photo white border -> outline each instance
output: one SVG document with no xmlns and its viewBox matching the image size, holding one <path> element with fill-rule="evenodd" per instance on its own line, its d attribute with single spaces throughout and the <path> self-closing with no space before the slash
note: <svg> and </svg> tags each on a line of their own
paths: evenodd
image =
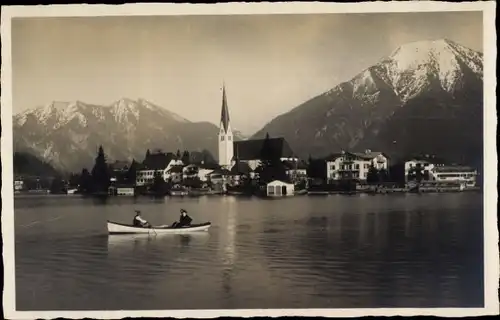
<svg viewBox="0 0 500 320">
<path fill-rule="evenodd" d="M 496 54 L 495 2 L 456 2 L 409 1 L 403 2 L 327 3 L 315 2 L 277 3 L 235 3 L 213 4 L 150 4 L 98 5 L 77 4 L 73 5 L 21 6 L 2 6 L 1 15 L 1 39 L 2 47 L 1 84 L 2 90 L 1 105 L 2 135 L 1 139 L 2 163 L 2 227 L 4 279 L 3 305 L 5 318 L 11 319 L 52 318 L 61 317 L 74 319 L 79 318 L 101 318 L 105 319 L 129 317 L 141 317 L 210 318 L 222 316 L 247 317 L 258 316 L 321 316 L 328 317 L 401 316 L 428 315 L 450 317 L 489 315 L 499 314 L 498 290 L 499 278 L 499 259 L 496 205 L 497 201 L 496 104 Z M 111 16 L 178 15 L 281 14 L 346 13 L 433 12 L 434 11 L 483 11 L 484 39 L 484 170 L 487 174 L 484 178 L 484 270 L 485 304 L 484 308 L 387 308 L 365 309 L 261 309 L 211 310 L 148 310 L 126 311 L 16 311 L 15 306 L 14 222 L 13 183 L 12 132 L 12 107 L 11 32 L 11 19 L 15 17 Z"/>
</svg>

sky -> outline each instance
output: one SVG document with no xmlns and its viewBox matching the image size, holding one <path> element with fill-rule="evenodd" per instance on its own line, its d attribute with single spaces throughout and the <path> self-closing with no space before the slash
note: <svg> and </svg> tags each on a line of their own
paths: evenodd
<svg viewBox="0 0 500 320">
<path fill-rule="evenodd" d="M 439 12 L 435 13 L 382 13 L 348 14 L 185 16 L 19 18 L 12 20 L 12 38 L 13 112 L 16 113 L 56 101 L 81 101 L 94 104 L 109 105 L 122 98 L 145 99 L 170 110 L 192 121 L 209 121 L 219 125 L 223 82 L 225 83 L 232 127 L 246 134 L 252 134 L 276 116 L 285 112 L 351 78 L 389 54 L 399 46 L 409 42 L 447 38 L 474 50 L 483 51 L 482 12 Z"/>
</svg>

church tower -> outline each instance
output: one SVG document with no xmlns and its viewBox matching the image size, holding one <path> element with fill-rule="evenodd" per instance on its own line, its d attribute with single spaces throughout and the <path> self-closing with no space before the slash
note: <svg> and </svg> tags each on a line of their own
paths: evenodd
<svg viewBox="0 0 500 320">
<path fill-rule="evenodd" d="M 233 135 L 230 124 L 228 107 L 227 102 L 225 86 L 224 84 L 223 88 L 222 105 L 220 125 L 218 137 L 218 153 L 219 165 L 222 167 L 229 168 L 231 166 L 233 157 Z"/>
</svg>

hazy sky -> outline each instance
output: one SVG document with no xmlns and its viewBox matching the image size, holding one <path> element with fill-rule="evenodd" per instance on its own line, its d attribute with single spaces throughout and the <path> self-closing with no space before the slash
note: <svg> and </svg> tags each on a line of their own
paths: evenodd
<svg viewBox="0 0 500 320">
<path fill-rule="evenodd" d="M 79 101 L 108 105 L 123 97 L 147 99 L 193 121 L 209 121 L 219 125 L 222 82 L 226 83 L 228 103 L 233 128 L 252 133 L 276 116 L 352 77 L 404 43 L 420 40 L 448 38 L 472 49 L 483 51 L 482 12 L 443 13 L 326 14 L 322 15 L 174 16 L 140 17 L 25 18 L 12 20 L 13 113 L 55 101 Z"/>
</svg>

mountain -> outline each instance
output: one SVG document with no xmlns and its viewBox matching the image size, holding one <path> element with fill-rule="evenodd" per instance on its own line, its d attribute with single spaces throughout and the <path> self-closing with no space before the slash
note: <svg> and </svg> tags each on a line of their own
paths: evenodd
<svg viewBox="0 0 500 320">
<path fill-rule="evenodd" d="M 176 114 L 143 99 L 133 100 L 124 98 L 108 106 L 104 106 L 89 104 L 79 101 L 73 102 L 54 102 L 46 106 L 28 110 L 14 116 L 13 134 L 15 151 L 27 152 L 39 157 L 60 170 L 69 171 L 79 171 L 84 167 L 90 168 L 93 164 L 98 146 L 102 145 L 107 156 L 111 160 L 130 160 L 135 159 L 142 161 L 147 149 L 158 149 L 175 152 L 177 150 L 202 151 L 206 149 L 213 155 L 217 155 L 217 139 L 218 127 L 208 122 L 192 122 Z M 235 135 L 235 139 L 241 139 L 241 136 Z"/>
<path fill-rule="evenodd" d="M 483 54 L 467 48 L 447 39 L 432 41 L 424 41 L 409 43 L 398 48 L 389 55 L 351 79 L 275 118 L 255 134 L 253 138 L 261 138 L 267 134 L 285 137 L 296 153 L 303 156 L 322 156 L 341 150 L 381 150 L 396 158 L 415 153 L 439 154 L 456 161 L 477 162 L 482 159 L 483 129 Z"/>
<path fill-rule="evenodd" d="M 56 169 L 51 166 L 51 165 L 44 162 L 32 154 L 20 152 L 15 152 L 13 156 L 13 161 L 14 175 L 47 177 L 47 176 L 51 177 L 59 175 Z"/>
</svg>

